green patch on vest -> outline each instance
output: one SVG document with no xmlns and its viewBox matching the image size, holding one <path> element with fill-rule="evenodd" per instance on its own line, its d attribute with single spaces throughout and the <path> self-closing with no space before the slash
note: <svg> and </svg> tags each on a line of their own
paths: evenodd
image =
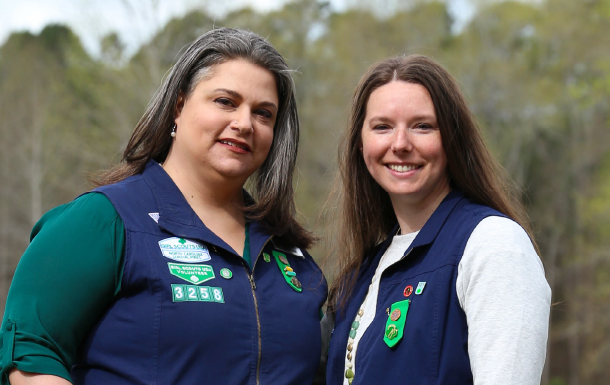
<svg viewBox="0 0 610 385">
<path fill-rule="evenodd" d="M 173 302 L 186 302 L 190 301 L 199 302 L 209 302 L 224 303 L 224 295 L 221 287 L 200 286 L 176 284 L 171 285 L 172 290 Z"/>
<path fill-rule="evenodd" d="M 392 304 L 389 316 L 387 321 L 383 339 L 386 344 L 392 349 L 403 337 L 406 319 L 411 300 L 402 300 L 404 301 L 399 301 Z"/>
<path fill-rule="evenodd" d="M 171 274 L 184 280 L 190 283 L 197 285 L 215 278 L 215 275 L 212 266 L 206 265 L 183 264 L 171 263 L 167 263 Z"/>
</svg>

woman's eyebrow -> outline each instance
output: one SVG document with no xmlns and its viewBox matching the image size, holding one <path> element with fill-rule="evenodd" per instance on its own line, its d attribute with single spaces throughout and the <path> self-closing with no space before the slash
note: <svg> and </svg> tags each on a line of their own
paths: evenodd
<svg viewBox="0 0 610 385">
<path fill-rule="evenodd" d="M 214 92 L 223 92 L 228 94 L 236 98 L 243 99 L 243 96 L 237 92 L 229 89 L 221 88 L 217 88 L 219 89 L 215 89 Z"/>
<path fill-rule="evenodd" d="M 213 91 L 215 92 L 223 92 L 228 94 L 240 100 L 243 100 L 243 96 L 239 93 L 233 90 L 222 88 L 218 88 Z M 263 107 L 273 108 L 277 112 L 278 108 L 275 103 L 267 101 L 265 101 L 258 104 Z"/>
</svg>

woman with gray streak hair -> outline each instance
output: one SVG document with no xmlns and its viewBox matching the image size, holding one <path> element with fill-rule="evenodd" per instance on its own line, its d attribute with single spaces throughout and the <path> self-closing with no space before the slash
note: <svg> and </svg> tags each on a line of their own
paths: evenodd
<svg viewBox="0 0 610 385">
<path fill-rule="evenodd" d="M 19 263 L 10 289 L 0 335 L 0 384 L 310 384 L 318 367 L 320 348 L 320 310 L 328 292 L 322 273 L 306 250 L 315 240 L 296 220 L 292 177 L 296 161 L 299 128 L 292 76 L 283 58 L 266 40 L 249 31 L 219 28 L 200 36 L 181 56 L 156 94 L 133 132 L 120 164 L 98 176 L 96 189 L 46 213 L 33 229 L 29 246 Z M 243 188 L 249 180 L 250 194 Z"/>
</svg>

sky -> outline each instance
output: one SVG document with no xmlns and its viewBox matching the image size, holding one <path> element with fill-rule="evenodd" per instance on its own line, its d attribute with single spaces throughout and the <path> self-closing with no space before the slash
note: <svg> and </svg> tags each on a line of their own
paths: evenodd
<svg viewBox="0 0 610 385">
<path fill-rule="evenodd" d="M 147 41 L 171 18 L 178 17 L 193 9 L 203 9 L 213 15 L 221 16 L 232 10 L 248 5 L 258 11 L 265 12 L 280 8 L 288 0 L 117 0 L 0 0 L 0 44 L 1 46 L 12 32 L 26 30 L 37 34 L 49 23 L 59 23 L 69 25 L 81 39 L 87 50 L 95 56 L 99 51 L 99 39 L 110 32 L 117 32 L 127 47 L 127 52 L 133 52 L 143 43 Z M 470 0 L 448 0 L 449 10 L 456 21 L 456 26 L 458 30 L 466 24 L 476 11 Z M 329 0 L 333 9 L 340 11 L 355 0 Z M 388 2 L 409 0 L 381 0 Z"/>
</svg>

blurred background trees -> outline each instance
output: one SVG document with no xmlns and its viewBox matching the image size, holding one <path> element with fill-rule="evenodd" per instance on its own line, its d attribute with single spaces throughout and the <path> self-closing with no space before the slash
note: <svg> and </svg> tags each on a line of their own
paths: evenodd
<svg viewBox="0 0 610 385">
<path fill-rule="evenodd" d="M 186 44 L 215 26 L 248 28 L 268 38 L 289 61 L 297 87 L 302 136 L 295 185 L 303 220 L 323 238 L 323 226 L 317 220 L 336 168 L 336 147 L 346 119 L 350 97 L 360 76 L 374 61 L 394 55 L 421 53 L 437 58 L 459 80 L 492 149 L 521 188 L 533 220 L 548 279 L 554 294 L 547 364 L 542 383 L 551 385 L 610 384 L 610 117 L 610 0 L 479 1 L 476 15 L 464 29 L 456 32 L 446 4 L 440 1 L 373 1 L 352 1 L 348 10 L 336 12 L 324 1 L 294 0 L 275 12 L 259 13 L 247 8 L 236 10 L 219 19 L 198 10 L 164 24 L 153 38 L 128 57 L 120 35 L 112 33 L 102 38 L 100 56 L 91 57 L 68 26 L 49 25 L 39 34 L 13 33 L 0 49 L 0 279 L 0 315 L 16 264 L 27 245 L 31 227 L 46 210 L 70 200 L 88 189 L 87 174 L 117 163 L 126 140 L 173 61 Z M 321 261 L 323 246 L 315 250 Z"/>
</svg>

